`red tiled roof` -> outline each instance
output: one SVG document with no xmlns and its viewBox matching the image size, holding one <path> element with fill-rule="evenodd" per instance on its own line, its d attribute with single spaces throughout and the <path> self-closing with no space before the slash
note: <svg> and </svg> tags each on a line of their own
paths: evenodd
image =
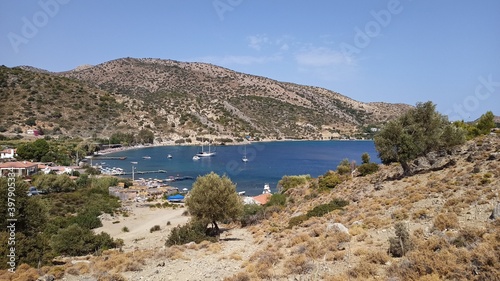
<svg viewBox="0 0 500 281">
<path fill-rule="evenodd" d="M 29 162 L 8 162 L 4 163 L 0 163 L 0 169 L 4 169 L 13 168 L 17 169 L 22 168 L 26 169 L 34 166 L 37 166 L 37 164 Z"/>
<path fill-rule="evenodd" d="M 262 194 L 254 197 L 252 198 L 258 203 L 262 205 L 266 204 L 269 200 L 271 196 L 271 194 L 269 193 L 264 193 L 266 194 Z"/>
</svg>

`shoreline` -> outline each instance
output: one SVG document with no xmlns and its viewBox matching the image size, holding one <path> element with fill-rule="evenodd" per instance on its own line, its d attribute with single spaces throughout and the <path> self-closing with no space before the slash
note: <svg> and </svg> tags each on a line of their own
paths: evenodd
<svg viewBox="0 0 500 281">
<path fill-rule="evenodd" d="M 177 144 L 172 141 L 170 142 L 166 142 L 154 144 L 142 145 L 128 146 L 124 146 L 116 148 L 110 148 L 99 151 L 97 155 L 93 156 L 105 155 L 125 151 L 155 147 L 160 147 L 183 146 L 199 146 L 203 143 L 199 142 L 195 142 L 187 144 L 185 143 L 181 144 Z M 263 140 L 256 141 L 236 142 L 226 143 L 223 145 L 213 145 L 216 146 L 227 146 L 242 145 L 246 145 L 254 143 L 258 144 L 261 143 L 286 142 L 299 142 L 316 141 L 320 142 L 341 141 L 341 142 L 348 141 L 355 141 L 353 142 L 362 141 L 373 141 L 373 139 L 341 139 L 325 140 L 303 139 L 286 139 L 276 140 L 267 139 Z"/>
</svg>

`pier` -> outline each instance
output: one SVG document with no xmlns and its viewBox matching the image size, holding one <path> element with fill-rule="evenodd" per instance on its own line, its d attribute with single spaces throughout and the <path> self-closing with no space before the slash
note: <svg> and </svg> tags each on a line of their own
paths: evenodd
<svg viewBox="0 0 500 281">
<path fill-rule="evenodd" d="M 125 156 L 120 157 L 112 156 L 95 156 L 90 159 L 97 160 L 124 160 L 128 158 Z"/>
<path fill-rule="evenodd" d="M 125 172 L 118 174 L 120 175 L 124 175 L 141 174 L 148 174 L 163 173 L 167 173 L 167 171 L 165 170 L 154 170 L 150 171 L 134 171 L 133 173 L 131 172 Z"/>
</svg>

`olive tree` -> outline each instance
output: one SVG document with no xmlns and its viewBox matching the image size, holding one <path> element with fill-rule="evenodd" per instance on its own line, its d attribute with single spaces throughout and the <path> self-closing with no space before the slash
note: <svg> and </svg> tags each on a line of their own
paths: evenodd
<svg viewBox="0 0 500 281">
<path fill-rule="evenodd" d="M 225 175 L 221 177 L 213 172 L 209 174 L 198 177 L 194 183 L 191 191 L 186 201 L 189 213 L 197 220 L 204 222 L 211 222 L 215 231 L 215 235 L 219 235 L 219 229 L 216 221 L 222 221 L 230 219 L 237 219 L 243 211 L 243 203 L 236 191 L 236 185 Z"/>
<path fill-rule="evenodd" d="M 411 169 L 409 165 L 409 161 L 413 160 L 430 152 L 448 148 L 465 142 L 465 132 L 448 121 L 447 117 L 437 112 L 433 103 L 429 101 L 425 103 L 418 103 L 415 108 L 409 110 L 399 118 L 388 122 L 374 138 L 376 148 L 383 163 L 399 162 L 403 169 L 405 175 L 411 175 Z"/>
</svg>

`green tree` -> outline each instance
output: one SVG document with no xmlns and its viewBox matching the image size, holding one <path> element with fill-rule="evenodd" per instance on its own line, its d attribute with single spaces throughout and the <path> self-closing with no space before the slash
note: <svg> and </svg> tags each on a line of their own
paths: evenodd
<svg viewBox="0 0 500 281">
<path fill-rule="evenodd" d="M 366 153 L 363 153 L 361 157 L 362 159 L 362 164 L 365 164 L 370 163 L 370 156 L 369 154 L 365 152 Z"/>
<path fill-rule="evenodd" d="M 491 130 L 492 129 L 496 127 L 496 125 L 494 121 L 495 116 L 494 115 L 491 111 L 488 111 L 480 117 L 476 125 L 476 126 L 481 133 L 484 134 L 489 134 Z"/>
<path fill-rule="evenodd" d="M 213 172 L 209 174 L 198 177 L 194 184 L 189 197 L 186 202 L 189 212 L 196 220 L 200 221 L 211 222 L 215 231 L 215 235 L 219 235 L 219 229 L 216 221 L 222 221 L 230 219 L 237 219 L 243 211 L 243 204 L 237 193 L 235 184 L 226 176 L 221 177 Z"/>
<path fill-rule="evenodd" d="M 41 161 L 42 158 L 49 153 L 50 149 L 50 146 L 48 142 L 44 139 L 39 139 L 35 141 L 30 143 L 22 144 L 17 148 L 17 152 L 18 156 L 22 159 L 38 161 Z"/>
<path fill-rule="evenodd" d="M 151 131 L 147 129 L 141 129 L 138 134 L 136 138 L 138 143 L 153 143 L 154 141 L 154 133 Z"/>
<path fill-rule="evenodd" d="M 447 118 L 436 111 L 435 106 L 431 101 L 424 103 L 418 103 L 415 108 L 411 109 L 397 119 L 387 123 L 375 137 L 375 146 L 383 163 L 399 162 L 404 170 L 403 175 L 411 175 L 411 169 L 408 162 L 426 154 L 429 152 L 451 147 L 465 142 L 465 135 L 464 131 L 450 123 Z"/>
<path fill-rule="evenodd" d="M 345 175 L 350 173 L 351 171 L 351 165 L 348 159 L 343 159 L 339 164 L 337 167 L 337 172 L 341 175 Z"/>
</svg>

